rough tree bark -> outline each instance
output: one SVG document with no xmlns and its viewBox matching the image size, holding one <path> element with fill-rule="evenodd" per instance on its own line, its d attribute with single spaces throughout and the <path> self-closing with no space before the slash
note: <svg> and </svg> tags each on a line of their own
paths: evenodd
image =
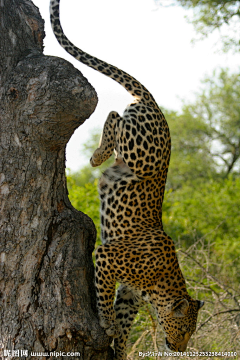
<svg viewBox="0 0 240 360">
<path fill-rule="evenodd" d="M 92 87 L 76 68 L 63 59 L 42 55 L 42 42 L 44 35 L 44 23 L 37 9 L 30 0 L 0 0 L 0 94 L 1 98 L 0 113 L 0 348 L 5 359 L 26 357 L 20 350 L 28 350 L 28 359 L 33 358 L 30 351 L 43 352 L 47 355 L 33 357 L 37 359 L 61 359 L 66 357 L 49 356 L 49 352 L 80 352 L 82 356 L 69 356 L 68 359 L 112 359 L 112 353 L 109 346 L 110 340 L 98 324 L 93 277 L 94 271 L 92 260 L 95 238 L 95 228 L 88 216 L 74 209 L 68 200 L 65 175 L 65 147 L 75 129 L 85 121 L 95 109 L 97 102 L 97 95 Z"/>
</svg>

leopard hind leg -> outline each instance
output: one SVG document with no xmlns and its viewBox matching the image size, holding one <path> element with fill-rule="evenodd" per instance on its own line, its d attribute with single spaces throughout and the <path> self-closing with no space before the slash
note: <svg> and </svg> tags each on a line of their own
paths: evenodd
<svg viewBox="0 0 240 360">
<path fill-rule="evenodd" d="M 126 348 L 126 344 L 132 324 L 138 312 L 140 307 L 146 304 L 141 295 L 141 291 L 137 291 L 132 289 L 125 285 L 120 285 L 118 289 L 114 306 L 119 332 L 119 337 L 114 340 L 115 360 L 127 360 Z"/>
<path fill-rule="evenodd" d="M 97 304 L 99 319 L 99 323 L 102 328 L 104 328 L 108 336 L 115 337 L 119 335 L 115 312 L 113 306 L 115 291 L 116 282 L 115 275 L 115 271 L 113 265 L 113 254 L 111 250 L 111 246 L 105 245 L 101 245 L 97 248 L 96 253 L 95 281 L 97 296 Z"/>
</svg>

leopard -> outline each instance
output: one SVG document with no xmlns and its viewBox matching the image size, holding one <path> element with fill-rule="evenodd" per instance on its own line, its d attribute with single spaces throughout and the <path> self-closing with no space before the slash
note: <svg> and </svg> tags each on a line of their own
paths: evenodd
<svg viewBox="0 0 240 360">
<path fill-rule="evenodd" d="M 171 138 L 167 121 L 151 93 L 136 79 L 122 70 L 85 52 L 74 45 L 64 34 L 60 21 L 60 0 L 50 0 L 50 16 L 53 31 L 60 45 L 77 60 L 114 80 L 125 88 L 133 97 L 132 103 L 127 106 L 122 116 L 112 110 L 105 121 L 98 148 L 94 152 L 90 160 L 92 167 L 100 166 L 114 153 L 114 163 L 103 172 L 99 180 L 98 188 L 100 201 L 101 239 L 102 243 L 96 250 L 95 278 L 97 305 L 100 326 L 105 330 L 106 334 L 114 339 L 114 360 L 127 360 L 126 344 L 132 325 L 140 307 L 147 303 L 151 305 L 163 330 L 165 349 L 169 351 L 185 351 L 189 340 L 196 329 L 198 313 L 204 302 L 192 298 L 187 291 L 186 283 L 179 264 L 174 243 L 163 229 L 162 209 L 171 151 Z M 120 284 L 116 293 L 116 283 Z"/>
</svg>

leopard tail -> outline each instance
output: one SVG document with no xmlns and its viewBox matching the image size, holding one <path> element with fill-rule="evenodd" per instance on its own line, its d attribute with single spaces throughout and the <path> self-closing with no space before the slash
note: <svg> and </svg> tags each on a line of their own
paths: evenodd
<svg viewBox="0 0 240 360">
<path fill-rule="evenodd" d="M 59 8 L 60 0 L 50 0 L 50 16 L 52 28 L 55 35 L 60 45 L 70 54 L 75 58 L 84 64 L 90 67 L 111 78 L 117 82 L 121 85 L 135 98 L 137 102 L 141 101 L 150 106 L 156 106 L 155 101 L 150 92 L 138 81 L 130 75 L 118 68 L 87 53 L 83 51 L 74 45 L 66 36 L 63 31 L 60 21 L 60 12 Z"/>
</svg>

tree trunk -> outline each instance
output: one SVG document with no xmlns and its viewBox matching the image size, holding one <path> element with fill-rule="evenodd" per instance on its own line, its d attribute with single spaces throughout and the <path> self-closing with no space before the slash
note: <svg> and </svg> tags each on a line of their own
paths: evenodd
<svg viewBox="0 0 240 360">
<path fill-rule="evenodd" d="M 88 216 L 74 209 L 68 200 L 65 173 L 65 147 L 75 129 L 85 121 L 95 109 L 97 102 L 96 92 L 79 71 L 63 59 L 42 55 L 42 42 L 44 35 L 43 22 L 37 9 L 30 0 L 0 0 L 0 72 L 1 76 L 0 137 L 0 332 L 0 348 L 5 359 L 15 358 L 19 359 L 66 359 L 57 353 L 64 352 L 81 353 L 66 357 L 70 359 L 112 359 L 112 352 L 109 346 L 110 340 L 99 325 L 95 303 L 94 272 L 92 257 L 96 235 L 94 224 Z M 35 358 L 33 352 L 40 352 Z"/>
</svg>

